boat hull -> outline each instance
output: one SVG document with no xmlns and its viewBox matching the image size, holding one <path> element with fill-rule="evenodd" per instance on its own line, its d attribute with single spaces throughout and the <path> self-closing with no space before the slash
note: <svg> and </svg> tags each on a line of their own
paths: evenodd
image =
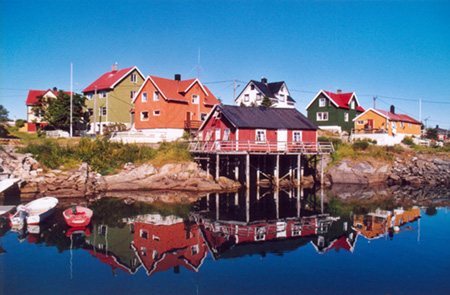
<svg viewBox="0 0 450 295">
<path fill-rule="evenodd" d="M 44 220 L 51 215 L 54 211 L 58 203 L 58 199 L 53 197 L 45 197 L 33 201 L 25 205 L 18 206 L 17 211 L 14 215 L 10 218 L 12 226 L 17 226 L 25 223 L 25 220 L 28 225 L 34 225 L 38 224 Z"/>
<path fill-rule="evenodd" d="M 69 226 L 78 228 L 82 228 L 86 226 L 90 223 L 91 218 L 93 214 L 92 210 L 88 208 L 79 206 L 76 206 L 71 208 L 67 209 L 63 212 L 63 216 L 66 222 Z"/>
</svg>

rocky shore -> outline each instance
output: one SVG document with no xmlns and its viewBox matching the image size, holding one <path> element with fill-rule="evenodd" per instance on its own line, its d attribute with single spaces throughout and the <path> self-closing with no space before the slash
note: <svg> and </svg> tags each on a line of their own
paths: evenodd
<svg viewBox="0 0 450 295">
<path fill-rule="evenodd" d="M 12 178 L 17 178 L 21 179 L 20 187 L 21 197 L 28 198 L 43 196 L 52 196 L 60 198 L 81 198 L 96 195 L 103 192 L 138 191 L 143 190 L 159 190 L 205 192 L 218 192 L 236 190 L 242 185 L 224 177 L 215 180 L 199 167 L 196 163 L 168 164 L 160 168 L 145 164 L 137 167 L 130 163 L 126 164 L 120 173 L 113 175 L 103 176 L 91 170 L 86 163 L 81 164 L 79 168 L 71 171 L 51 170 L 45 172 L 39 163 L 29 154 L 19 154 L 4 148 L 0 153 L 1 172 L 8 175 Z"/>
<path fill-rule="evenodd" d="M 357 162 L 350 160 L 345 160 L 329 169 L 326 174 L 326 183 L 329 185 L 344 184 L 367 185 L 379 184 L 398 185 L 414 185 L 445 186 L 450 187 L 450 159 L 449 155 L 438 155 L 418 154 L 408 158 L 396 158 L 393 165 L 391 164 L 374 163 L 369 161 Z"/>
</svg>

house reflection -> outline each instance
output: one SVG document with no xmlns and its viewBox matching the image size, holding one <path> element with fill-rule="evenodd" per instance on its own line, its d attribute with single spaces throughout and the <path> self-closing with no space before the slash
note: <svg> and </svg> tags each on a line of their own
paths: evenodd
<svg viewBox="0 0 450 295">
<path fill-rule="evenodd" d="M 379 238 L 384 236 L 390 232 L 396 231 L 400 229 L 399 227 L 407 223 L 412 222 L 421 217 L 420 208 L 414 207 L 408 210 L 401 208 L 390 211 L 379 209 L 366 215 L 354 215 L 354 219 L 353 228 L 366 238 L 370 240 Z"/>
<path fill-rule="evenodd" d="M 188 222 L 184 222 L 181 218 L 174 216 L 170 216 L 164 217 L 159 214 L 151 214 L 147 215 L 142 215 L 137 217 L 134 224 L 135 226 L 134 241 L 131 247 L 136 251 L 136 255 L 146 270 L 148 275 L 166 271 L 173 268 L 175 273 L 179 272 L 181 266 L 189 270 L 197 272 L 202 264 L 207 255 L 208 251 L 204 240 L 199 231 L 199 227 L 195 224 Z"/>
</svg>

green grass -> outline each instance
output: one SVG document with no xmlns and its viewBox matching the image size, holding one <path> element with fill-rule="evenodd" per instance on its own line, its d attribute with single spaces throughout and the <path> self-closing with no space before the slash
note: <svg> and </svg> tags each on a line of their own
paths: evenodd
<svg viewBox="0 0 450 295">
<path fill-rule="evenodd" d="M 10 137 L 18 138 L 23 140 L 26 141 L 34 140 L 38 139 L 38 137 L 37 133 L 32 133 L 22 132 L 18 131 L 18 127 L 6 127 L 6 129 L 9 133 Z"/>
</svg>

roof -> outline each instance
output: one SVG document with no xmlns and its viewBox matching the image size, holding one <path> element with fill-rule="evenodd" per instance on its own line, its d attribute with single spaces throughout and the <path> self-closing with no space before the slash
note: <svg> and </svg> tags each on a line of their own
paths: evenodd
<svg viewBox="0 0 450 295">
<path fill-rule="evenodd" d="M 296 109 L 288 108 L 278 108 L 256 107 L 245 107 L 225 105 L 216 105 L 212 111 L 209 114 L 203 125 L 205 125 L 211 115 L 216 111 L 220 112 L 237 128 L 253 128 L 276 129 L 293 129 L 312 130 L 316 130 L 319 128 Z"/>
<path fill-rule="evenodd" d="M 251 80 L 248 84 L 252 83 L 266 96 L 272 99 L 277 100 L 279 99 L 274 95 L 279 92 L 281 88 L 285 83 L 284 81 L 267 83 L 264 83 L 260 81 Z M 287 101 L 295 103 L 295 100 L 290 96 L 288 96 Z M 243 93 L 241 91 L 241 93 L 238 97 Z M 244 88 L 243 92 L 246 89 Z"/>
<path fill-rule="evenodd" d="M 115 85 L 123 79 L 134 70 L 136 69 L 139 74 L 140 74 L 143 79 L 144 77 L 142 74 L 136 66 L 133 67 L 131 67 L 115 71 L 112 71 L 104 73 L 101 77 L 96 80 L 82 91 L 83 93 L 96 91 L 95 90 L 96 86 L 97 87 L 97 91 L 105 90 L 114 88 Z"/>
<path fill-rule="evenodd" d="M 411 123 L 417 124 L 421 124 L 422 123 L 414 119 L 407 115 L 403 114 L 398 114 L 382 110 L 370 108 L 365 112 L 354 119 L 355 120 L 367 112 L 372 111 L 390 120 L 395 121 Z"/>
<path fill-rule="evenodd" d="M 164 99 L 178 101 L 183 102 L 187 102 L 192 98 L 184 96 L 186 92 L 197 83 L 198 83 L 201 88 L 205 94 L 205 104 L 210 104 L 212 105 L 220 103 L 217 99 L 207 87 L 201 84 L 201 82 L 197 79 L 179 80 L 175 80 L 153 76 L 148 76 L 138 92 L 135 96 L 133 103 L 140 94 L 146 85 L 147 81 L 151 81 L 155 86 L 158 90 Z"/>
<path fill-rule="evenodd" d="M 319 92 L 306 108 L 307 110 L 310 106 L 319 96 L 322 92 L 327 98 L 329 98 L 336 107 L 344 109 L 350 109 L 350 102 L 353 97 L 355 98 L 357 104 L 357 108 L 356 110 L 360 112 L 364 112 L 365 110 L 360 105 L 355 93 L 354 92 L 344 93 L 333 93 L 328 91 L 322 90 L 319 91 Z"/>
<path fill-rule="evenodd" d="M 47 90 L 29 90 L 28 97 L 27 95 L 26 105 L 34 105 L 39 104 L 38 101 L 38 97 L 46 94 L 49 92 L 53 94 L 55 96 L 57 96 L 59 91 L 49 89 Z M 70 92 L 64 92 L 67 93 L 69 95 L 72 93 Z"/>
</svg>

